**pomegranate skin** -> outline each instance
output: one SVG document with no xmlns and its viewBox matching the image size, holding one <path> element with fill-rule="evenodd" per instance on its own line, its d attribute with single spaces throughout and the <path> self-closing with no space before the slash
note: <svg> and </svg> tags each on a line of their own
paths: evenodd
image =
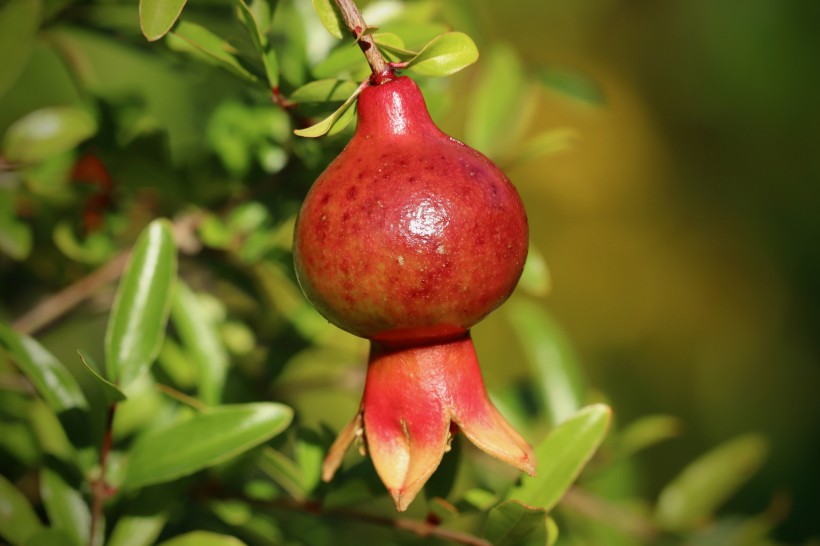
<svg viewBox="0 0 820 546">
<path fill-rule="evenodd" d="M 353 334 L 387 343 L 414 343 L 456 338 L 505 301 L 517 284 L 526 258 L 528 235 L 526 215 L 519 194 L 501 170 L 479 152 L 441 132 L 432 121 L 417 85 L 408 78 L 403 77 L 364 89 L 358 100 L 358 125 L 352 141 L 315 182 L 304 202 L 294 230 L 294 256 L 297 278 L 308 300 L 331 322 Z"/>
</svg>

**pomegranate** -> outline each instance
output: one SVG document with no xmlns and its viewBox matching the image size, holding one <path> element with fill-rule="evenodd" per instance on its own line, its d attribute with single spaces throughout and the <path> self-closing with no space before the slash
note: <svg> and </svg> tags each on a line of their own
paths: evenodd
<svg viewBox="0 0 820 546">
<path fill-rule="evenodd" d="M 352 141 L 318 178 L 305 199 L 296 224 L 293 249 L 297 278 L 307 298 L 329 321 L 354 334 L 372 340 L 365 390 L 359 413 L 338 437 L 324 463 L 323 478 L 330 481 L 352 440 L 361 437 L 377 471 L 399 510 L 405 510 L 437 467 L 455 431 L 460 430 L 478 447 L 532 475 L 536 464 L 532 448 L 506 422 L 487 397 L 469 329 L 507 299 L 519 279 L 527 253 L 528 226 L 520 196 L 501 170 L 482 154 L 440 131 L 431 119 L 420 91 L 411 79 L 387 73 L 374 80 L 358 97 L 358 124 Z"/>
</svg>

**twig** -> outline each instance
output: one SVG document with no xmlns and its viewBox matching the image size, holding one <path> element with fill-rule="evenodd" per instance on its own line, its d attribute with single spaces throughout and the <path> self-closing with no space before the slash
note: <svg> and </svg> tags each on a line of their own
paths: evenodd
<svg viewBox="0 0 820 546">
<path fill-rule="evenodd" d="M 412 533 L 423 538 L 434 537 L 469 546 L 493 546 L 490 542 L 474 535 L 446 528 L 423 521 L 419 521 L 406 518 L 397 518 L 393 519 L 362 513 L 340 511 L 332 514 L 350 518 L 355 518 L 361 521 L 377 525 L 391 527 Z"/>
<path fill-rule="evenodd" d="M 186 394 L 167 385 L 157 383 L 155 386 L 157 390 L 192 408 L 197 411 L 203 411 L 207 409 L 207 405 L 200 401 Z"/>
<path fill-rule="evenodd" d="M 119 278 L 131 254 L 130 250 L 118 255 L 97 270 L 62 290 L 46 298 L 16 320 L 13 324 L 14 329 L 24 334 L 30 335 L 42 329 L 96 293 L 102 287 Z"/>
<path fill-rule="evenodd" d="M 349 510 L 325 510 L 317 503 L 309 501 L 303 502 L 290 499 L 282 499 L 278 501 L 265 503 L 268 506 L 309 513 L 321 516 L 336 517 L 355 520 L 369 524 L 401 530 L 411 533 L 423 538 L 433 537 L 468 546 L 493 546 L 487 540 L 468 533 L 445 528 L 425 521 L 420 521 L 402 517 L 392 518 L 380 516 Z M 256 503 L 260 501 L 248 501 Z"/>
<path fill-rule="evenodd" d="M 100 451 L 99 462 L 99 474 L 95 480 L 91 483 L 92 501 L 92 509 L 89 540 L 89 546 L 94 546 L 97 529 L 100 520 L 102 516 L 105 502 L 112 495 L 114 491 L 108 484 L 106 478 L 108 457 L 111 450 L 113 438 L 112 430 L 117 404 L 113 402 L 108 408 L 105 433 Z"/>
<path fill-rule="evenodd" d="M 46 298 L 21 316 L 13 324 L 13 328 L 19 332 L 28 335 L 38 332 L 95 294 L 104 286 L 118 279 L 122 274 L 131 254 L 131 249 L 121 253 L 95 271 L 56 293 Z M 201 218 L 201 214 L 196 213 L 183 216 L 174 221 L 173 228 L 175 241 L 182 251 L 192 254 L 198 250 L 193 233 Z"/>
<path fill-rule="evenodd" d="M 389 65 L 385 62 L 372 37 L 366 33 L 368 27 L 353 0 L 335 0 L 344 21 L 346 25 L 355 37 L 371 68 L 373 75 L 377 76 L 390 69 Z"/>
</svg>

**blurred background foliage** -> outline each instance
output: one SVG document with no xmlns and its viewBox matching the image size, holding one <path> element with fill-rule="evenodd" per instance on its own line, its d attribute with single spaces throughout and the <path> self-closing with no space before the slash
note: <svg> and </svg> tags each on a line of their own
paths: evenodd
<svg viewBox="0 0 820 546">
<path fill-rule="evenodd" d="M 629 2 L 617 0 L 549 1 L 437 0 L 404 2 L 363 2 L 368 22 L 399 36 L 413 49 L 449 28 L 469 33 L 482 52 L 478 64 L 448 79 L 420 79 L 434 118 L 445 131 L 487 153 L 505 169 L 522 194 L 530 217 L 532 253 L 521 287 L 508 304 L 475 328 L 474 336 L 488 385 L 506 415 L 535 441 L 583 398 L 606 401 L 615 409 L 615 437 L 584 486 L 610 501 L 662 512 L 669 484 L 690 461 L 721 444 L 715 469 L 757 471 L 720 512 L 729 516 L 708 527 L 699 524 L 707 514 L 682 516 L 690 544 L 771 544 L 748 526 L 774 527 L 773 540 L 801 544 L 820 534 L 820 475 L 814 466 L 820 457 L 820 344 L 818 179 L 820 175 L 820 73 L 817 69 L 819 3 L 804 0 Z M 294 90 L 316 79 L 341 77 L 358 82 L 366 68 L 357 49 L 326 34 L 307 0 L 250 3 L 276 57 L 279 101 L 271 101 L 267 70 L 228 1 L 192 0 L 171 36 L 149 44 L 140 32 L 135 1 L 7 0 L 0 4 L 0 132 L 3 136 L 0 170 L 0 318 L 32 333 L 79 376 L 78 347 L 103 362 L 102 339 L 114 288 L 103 284 L 85 303 L 50 325 L 28 314 L 40 301 L 115 259 L 155 216 L 175 218 L 182 280 L 171 310 L 172 332 L 164 344 L 153 376 L 208 403 L 272 399 L 294 407 L 302 434 L 326 435 L 342 427 L 358 405 L 366 344 L 327 325 L 307 306 L 293 280 L 289 250 L 293 216 L 310 184 L 350 137 L 352 125 L 323 140 L 299 139 L 291 131 L 327 114 L 347 97 L 288 105 Z M 120 410 L 115 431 L 122 441 L 168 410 L 167 401 L 149 388 Z M 593 526 L 583 509 L 557 521 L 582 530 L 563 537 L 567 544 L 631 544 Z M 38 451 L 22 440 L 2 447 L 3 475 L 21 478 Z M 280 529 L 266 519 L 259 529 L 289 538 L 312 527 L 308 516 L 298 515 Z M 286 440 L 307 469 L 325 438 L 298 443 L 293 427 Z M 230 41 L 228 60 L 203 47 L 202 27 Z M 216 511 L 225 522 L 243 521 L 240 507 L 225 505 Z M 4 394 L 4 428 L 14 427 L 14 395 Z M 333 535 L 320 526 L 304 541 L 317 544 Z M 63 127 L 52 140 L 32 128 Z M 472 468 L 459 474 L 461 481 L 480 483 Z M 617 454 L 652 444 L 626 460 Z"/>
</svg>

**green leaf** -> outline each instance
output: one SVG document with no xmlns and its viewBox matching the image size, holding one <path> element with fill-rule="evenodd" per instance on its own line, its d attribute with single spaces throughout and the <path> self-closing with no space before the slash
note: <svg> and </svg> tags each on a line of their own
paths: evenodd
<svg viewBox="0 0 820 546">
<path fill-rule="evenodd" d="M 458 32 L 448 32 L 435 38 L 422 48 L 418 55 L 408 62 L 406 68 L 420 75 L 434 77 L 447 76 L 456 72 L 477 61 L 478 57 L 478 51 L 472 39 L 465 34 Z"/>
<path fill-rule="evenodd" d="M 252 404 L 218 406 L 195 416 L 188 420 L 141 436 L 135 442 L 128 461 L 123 487 L 133 489 L 147 485 L 165 482 L 187 475 L 230 459 L 268 440 L 285 429 L 292 419 L 293 411 L 286 406 L 274 403 L 256 403 Z"/>
<path fill-rule="evenodd" d="M 168 38 L 176 38 L 186 44 L 188 49 L 193 48 L 197 52 L 241 78 L 253 83 L 259 83 L 258 78 L 244 67 L 232 52 L 232 47 L 223 39 L 206 28 L 197 24 L 186 21 L 181 21 Z M 185 46 L 172 39 L 169 43 L 170 47 L 180 50 L 186 50 Z"/>
<path fill-rule="evenodd" d="M 204 531 L 194 531 L 173 538 L 163 542 L 158 546 L 245 546 L 245 543 L 235 537 Z"/>
<path fill-rule="evenodd" d="M 158 355 L 164 338 L 176 273 L 176 252 L 170 222 L 163 219 L 154 221 L 145 228 L 138 239 L 117 291 L 105 336 L 106 367 L 109 380 L 123 388 L 149 369 Z"/>
<path fill-rule="evenodd" d="M 342 30 L 344 27 L 336 10 L 331 0 L 312 0 L 313 6 L 321 22 L 328 32 L 334 37 L 338 39 L 343 39 L 343 34 Z"/>
<path fill-rule="evenodd" d="M 130 498 L 125 508 L 125 512 L 119 516 L 106 546 L 151 546 L 155 544 L 168 519 L 170 509 L 179 497 L 180 491 L 168 486 L 159 486 L 143 490 L 134 498 Z"/>
<path fill-rule="evenodd" d="M 153 545 L 164 527 L 168 517 L 166 512 L 152 514 L 129 516 L 124 516 L 119 518 L 110 539 L 107 541 L 106 546 L 149 546 Z"/>
<path fill-rule="evenodd" d="M 48 405 L 39 399 L 34 399 L 29 408 L 29 420 L 33 431 L 43 453 L 48 454 L 65 461 L 76 460 L 77 456 L 74 447 L 69 439 L 63 426 L 57 416 Z"/>
<path fill-rule="evenodd" d="M 358 86 L 353 82 L 349 80 L 329 79 L 316 80 L 298 88 L 291 93 L 289 98 L 299 104 L 306 103 L 325 103 L 329 102 L 333 103 L 344 102 L 355 92 Z"/>
<path fill-rule="evenodd" d="M 557 540 L 559 536 L 559 529 L 555 521 L 551 517 L 547 517 L 547 546 L 552 546 L 557 543 Z"/>
<path fill-rule="evenodd" d="M 382 54 L 390 61 L 395 62 L 408 61 L 417 55 L 419 51 L 414 51 L 407 49 L 403 40 L 397 35 L 393 33 L 377 33 L 372 36 Z"/>
<path fill-rule="evenodd" d="M 23 70 L 28 61 L 32 51 L 42 12 L 42 4 L 40 0 L 17 0 L 12 2 L 6 2 L 0 10 L 0 49 L 3 53 L 3 61 L 0 65 L 0 97 L 13 85 Z"/>
<path fill-rule="evenodd" d="M 14 546 L 23 545 L 29 537 L 42 529 L 41 523 L 25 496 L 0 473 L 0 536 Z"/>
<path fill-rule="evenodd" d="M 187 0 L 140 0 L 139 5 L 139 11 L 140 27 L 144 36 L 150 41 L 155 41 L 165 36 L 180 16 Z"/>
<path fill-rule="evenodd" d="M 655 517 L 659 524 L 666 529 L 674 531 L 683 531 L 693 528 L 711 517 L 714 511 L 730 497 L 753 475 L 758 471 L 767 455 L 768 443 L 761 435 L 747 434 L 733 439 L 721 445 L 692 462 L 671 482 L 662 490 L 657 503 Z"/>
<path fill-rule="evenodd" d="M 353 94 L 334 112 L 322 121 L 307 128 L 294 130 L 294 133 L 299 136 L 313 138 L 322 136 L 328 133 L 334 128 L 337 132 L 347 124 L 352 119 L 352 115 L 345 116 L 345 114 L 363 88 L 360 85 Z M 338 124 L 341 128 L 337 127 Z"/>
<path fill-rule="evenodd" d="M 85 369 L 95 381 L 99 387 L 107 403 L 111 404 L 125 400 L 127 398 L 121 389 L 103 377 L 102 372 L 90 355 L 81 350 L 77 350 Z"/>
<path fill-rule="evenodd" d="M 529 506 L 537 506 L 549 511 L 556 505 L 597 449 L 604 438 L 611 419 L 611 409 L 603 404 L 595 404 L 584 408 L 553 430 L 536 448 L 537 467 L 538 475 L 532 478 L 524 477 L 521 485 L 513 488 L 507 497 L 516 499 Z"/>
<path fill-rule="evenodd" d="M 465 126 L 465 141 L 488 156 L 493 157 L 508 149 L 515 149 L 524 124 L 532 118 L 531 108 L 526 107 L 525 94 L 527 90 L 527 85 L 522 64 L 514 49 L 508 46 L 496 45 L 482 60 L 482 70 L 475 86 L 471 89 L 468 99 L 468 114 Z"/>
<path fill-rule="evenodd" d="M 295 462 L 280 452 L 270 448 L 265 448 L 262 452 L 259 462 L 260 469 L 278 485 L 286 491 L 293 497 L 298 500 L 304 500 L 307 496 L 307 489 L 304 487 L 300 469 Z"/>
<path fill-rule="evenodd" d="M 601 105 L 605 103 L 605 96 L 599 85 L 591 78 L 587 75 L 577 71 L 560 67 L 549 67 L 541 70 L 540 75 L 542 84 L 548 88 L 570 97 L 588 104 L 597 105 Z"/>
<path fill-rule="evenodd" d="M 76 546 L 84 546 L 88 544 L 91 517 L 89 508 L 77 487 L 78 483 L 70 483 L 66 475 L 67 469 L 46 466 L 41 472 L 40 479 L 41 493 L 51 527 L 65 531 L 71 537 L 72 543 Z"/>
<path fill-rule="evenodd" d="M 173 297 L 171 312 L 172 321 L 185 348 L 194 359 L 198 369 L 198 388 L 201 399 L 208 404 L 219 404 L 229 363 L 228 354 L 221 340 L 216 322 L 204 309 L 197 295 L 182 281 L 178 281 Z"/>
<path fill-rule="evenodd" d="M 15 216 L 15 203 L 14 194 L 10 191 L 2 191 L 0 194 L 0 253 L 4 253 L 8 256 L 15 260 L 21 261 L 27 258 L 31 251 L 33 239 L 31 228 L 26 224 L 18 220 Z"/>
<path fill-rule="evenodd" d="M 544 546 L 547 541 L 546 511 L 542 508 L 532 508 L 513 500 L 508 500 L 495 507 L 489 512 L 485 526 L 484 535 L 494 546 Z"/>
<path fill-rule="evenodd" d="M 263 56 L 263 63 L 268 81 L 271 87 L 279 87 L 279 64 L 277 55 L 274 49 L 269 49 Z"/>
<path fill-rule="evenodd" d="M 371 72 L 366 60 L 359 49 L 348 45 L 344 45 L 331 51 L 329 55 L 312 68 L 313 75 L 317 78 L 329 78 L 336 77 L 344 73 L 354 79 L 360 79 L 358 76 L 364 77 Z"/>
<path fill-rule="evenodd" d="M 341 132 L 346 129 L 356 116 L 356 108 L 347 108 L 331 126 L 327 133 L 328 136 L 332 136 L 337 134 Z"/>
<path fill-rule="evenodd" d="M 326 445 L 322 443 L 321 436 L 310 430 L 301 430 L 297 438 L 296 444 L 294 449 L 296 462 L 299 468 L 303 489 L 307 492 L 312 492 L 321 480 L 322 463 L 325 457 Z"/>
<path fill-rule="evenodd" d="M 544 131 L 528 139 L 517 147 L 509 159 L 504 162 L 508 165 L 517 165 L 531 161 L 540 157 L 553 155 L 570 149 L 575 145 L 579 138 L 578 130 L 567 128 L 558 128 Z"/>
<path fill-rule="evenodd" d="M 551 280 L 550 273 L 545 258 L 538 248 L 530 244 L 524 268 L 517 287 L 522 290 L 533 296 L 539 297 L 543 297 L 547 295 L 551 288 Z"/>
<path fill-rule="evenodd" d="M 256 17 L 253 12 L 244 0 L 235 0 L 239 10 L 241 18 L 250 36 L 255 49 L 257 52 L 264 68 L 267 81 L 271 88 L 277 87 L 279 84 L 278 63 L 275 51 L 266 47 L 266 40 L 261 32 L 257 23 Z"/>
<path fill-rule="evenodd" d="M 95 134 L 97 130 L 96 121 L 84 110 L 72 107 L 47 107 L 31 112 L 15 122 L 5 133 L 2 146 L 3 152 L 7 159 L 13 162 L 31 163 L 53 156 L 71 149 Z"/>
<path fill-rule="evenodd" d="M 682 422 L 678 417 L 663 415 L 651 415 L 640 418 L 626 426 L 619 435 L 616 449 L 619 457 L 626 458 L 646 448 L 668 439 L 678 436 L 682 429 Z"/>
<path fill-rule="evenodd" d="M 506 306 L 507 317 L 532 367 L 537 383 L 537 393 L 551 423 L 558 424 L 574 414 L 583 405 L 585 398 L 585 388 L 582 371 L 570 343 L 557 322 L 536 303 L 522 299 L 512 299 Z"/>
<path fill-rule="evenodd" d="M 78 240 L 70 221 L 64 220 L 56 223 L 52 235 L 52 240 L 59 250 L 68 257 L 77 262 L 96 265 L 101 264 L 111 259 L 116 250 L 114 243 L 108 235 L 101 232 L 89 234 L 82 242 Z"/>
<path fill-rule="evenodd" d="M 76 380 L 66 368 L 48 351 L 34 339 L 17 333 L 4 324 L 0 323 L 0 344 L 11 356 L 30 380 L 51 409 L 58 414 L 75 408 L 84 409 L 88 407 L 86 399 Z"/>
<path fill-rule="evenodd" d="M 66 546 L 72 543 L 72 538 L 69 534 L 62 530 L 48 528 L 40 531 L 31 536 L 25 543 L 25 546 L 57 546 L 55 545 Z"/>
</svg>

